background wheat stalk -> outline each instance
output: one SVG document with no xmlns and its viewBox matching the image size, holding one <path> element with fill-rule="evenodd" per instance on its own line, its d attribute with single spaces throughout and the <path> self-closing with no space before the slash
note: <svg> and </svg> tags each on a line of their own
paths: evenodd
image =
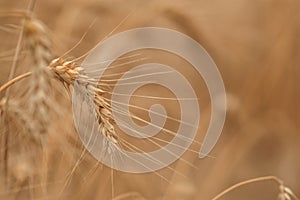
<svg viewBox="0 0 300 200">
<path fill-rule="evenodd" d="M 24 26 L 24 30 L 25 40 L 26 41 L 31 54 L 32 61 L 30 82 L 28 94 L 29 98 L 29 110 L 31 117 L 33 126 L 33 130 L 36 131 L 34 135 L 36 139 L 45 140 L 46 135 L 50 118 L 49 117 L 49 112 L 51 105 L 50 100 L 48 96 L 51 92 L 51 71 L 47 68 L 48 64 L 52 58 L 50 43 L 49 39 L 46 36 L 46 31 L 42 23 L 35 19 L 31 18 L 25 20 Z"/>
</svg>

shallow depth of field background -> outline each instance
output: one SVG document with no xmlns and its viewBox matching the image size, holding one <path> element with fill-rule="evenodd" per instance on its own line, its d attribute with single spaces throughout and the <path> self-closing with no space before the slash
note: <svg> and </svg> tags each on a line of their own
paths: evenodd
<svg viewBox="0 0 300 200">
<path fill-rule="evenodd" d="M 129 14 L 128 18 L 115 32 L 137 27 L 154 26 L 170 28 L 183 32 L 196 40 L 205 47 L 216 63 L 223 77 L 228 99 L 228 110 L 224 129 L 220 139 L 209 158 L 199 160 L 196 154 L 188 152 L 182 157 L 197 167 L 192 167 L 180 160 L 168 167 L 155 173 L 133 175 L 114 171 L 114 196 L 130 192 L 137 192 L 146 199 L 210 199 L 232 184 L 254 177 L 270 175 L 278 176 L 299 195 L 300 191 L 300 134 L 300 86 L 299 82 L 300 74 L 300 2 L 296 0 L 255 0 L 251 1 L 241 0 L 213 0 L 209 1 L 199 0 L 162 0 L 158 1 L 116 0 L 111 1 L 97 0 L 74 0 L 54 1 L 38 0 L 35 5 L 34 14 L 47 25 L 50 38 L 54 41 L 53 51 L 58 57 L 73 46 L 87 30 L 87 35 L 81 43 L 69 56 L 77 57 L 85 53 L 94 46 L 109 33 Z M 78 139 L 72 120 L 71 105 L 66 95 L 54 94 L 57 103 L 64 106 L 58 118 L 54 116 L 51 122 L 54 136 L 50 136 L 47 184 L 49 199 L 57 199 L 60 194 L 63 199 L 111 199 L 111 170 L 99 163 L 86 152 L 67 183 L 65 181 L 80 157 L 83 147 Z M 169 55 L 154 53 L 152 59 L 162 60 L 170 65 L 174 64 L 179 68 L 186 67 L 187 77 L 191 78 L 200 98 L 201 118 L 198 140 L 202 141 L 210 118 L 209 99 L 205 85 L 201 78 L 195 79 L 185 63 Z M 263 182 L 248 185 L 226 195 L 223 199 L 252 199 L 273 200 L 277 198 L 278 190 L 277 185 L 272 182 Z M 11 180 L 9 191 L 0 186 L 0 199 L 30 199 L 29 190 L 34 190 L 35 199 L 43 198 L 40 191 L 42 186 L 38 184 L 28 187 Z M 1 55 L 12 54 L 17 42 L 17 31 L 9 33 L 0 29 Z M 14 171 L 20 160 L 28 158 L 31 151 L 21 154 L 13 152 L 14 146 L 23 144 L 21 140 L 11 141 L 11 159 L 10 170 Z M 12 57 L 3 55 L 0 59 L 0 84 L 6 83 Z M 0 0 L 0 9 L 6 11 L 14 9 L 26 9 L 28 1 L 14 1 Z M 22 61 L 22 55 L 18 67 L 18 73 L 28 71 L 28 61 Z M 8 17 L 0 19 L 2 25 L 19 21 Z M 33 158 L 35 163 L 43 162 L 40 156 Z M 199 145 L 195 144 L 191 148 L 195 151 L 199 150 Z M 95 18 L 95 23 L 90 29 L 88 28 Z M 165 181 L 161 176 L 166 177 L 169 181 Z M 147 56 L 146 50 L 141 56 Z"/>
</svg>

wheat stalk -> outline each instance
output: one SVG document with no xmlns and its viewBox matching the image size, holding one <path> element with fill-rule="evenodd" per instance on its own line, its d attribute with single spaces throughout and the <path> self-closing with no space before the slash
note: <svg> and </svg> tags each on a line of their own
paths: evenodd
<svg viewBox="0 0 300 200">
<path fill-rule="evenodd" d="M 50 42 L 48 38 L 43 24 L 39 21 L 31 17 L 25 21 L 24 31 L 33 60 L 32 71 L 21 75 L 11 80 L 0 88 L 0 92 L 4 91 L 15 83 L 31 75 L 30 81 L 29 100 L 29 107 L 33 122 L 36 132 L 41 136 L 45 135 L 49 122 L 48 112 L 49 112 L 51 103 L 48 99 L 48 95 L 51 89 L 50 79 L 52 75 L 68 88 L 73 87 L 75 82 L 76 81 L 85 88 L 88 98 L 91 99 L 94 104 L 98 122 L 99 122 L 100 132 L 114 144 L 118 144 L 118 138 L 115 132 L 113 124 L 115 123 L 113 118 L 110 103 L 102 96 L 107 92 L 102 88 L 100 88 L 98 81 L 86 75 L 83 68 L 75 61 L 68 61 L 62 58 L 51 59 L 52 55 L 50 49 Z"/>
<path fill-rule="evenodd" d="M 278 200 L 299 200 L 299 199 L 292 191 L 292 190 L 284 185 L 283 181 L 278 178 L 274 176 L 264 176 L 266 177 L 261 177 L 255 178 L 240 182 L 232 186 L 220 193 L 211 200 L 217 200 L 224 196 L 226 194 L 242 186 L 253 183 L 258 182 L 271 180 L 276 182 L 279 186 L 279 191 Z"/>
<path fill-rule="evenodd" d="M 48 64 L 52 58 L 50 43 L 49 39 L 46 36 L 46 31 L 44 26 L 41 22 L 34 18 L 30 18 L 25 20 L 24 25 L 24 35 L 28 46 L 30 51 L 31 57 L 33 61 L 33 65 L 31 66 L 32 74 L 30 79 L 29 92 L 29 108 L 30 114 L 32 118 L 33 128 L 37 134 L 33 134 L 38 139 L 45 140 L 45 136 L 48 130 L 49 118 L 50 102 L 48 96 L 51 91 L 51 71 L 47 68 Z"/>
</svg>

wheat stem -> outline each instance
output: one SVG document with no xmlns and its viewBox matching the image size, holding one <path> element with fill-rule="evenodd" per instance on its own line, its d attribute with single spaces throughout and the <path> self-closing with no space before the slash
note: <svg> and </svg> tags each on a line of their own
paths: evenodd
<svg viewBox="0 0 300 200">
<path fill-rule="evenodd" d="M 18 59 L 21 49 L 21 44 L 23 39 L 24 33 L 24 24 L 22 24 L 21 30 L 19 35 L 15 52 L 12 64 L 9 75 L 8 80 L 11 80 L 13 77 L 15 73 L 17 65 Z M 7 174 L 8 151 L 8 147 L 7 149 L 8 143 L 8 134 L 4 133 L 3 136 L 4 156 L 3 154 L 4 164 L 4 171 L 6 182 L 7 180 Z M 4 96 L 6 100 L 6 102 L 4 106 L 4 111 L 2 119 L 3 120 L 2 123 L 5 124 L 6 122 L 6 113 L 8 108 L 9 97 L 10 89 L 6 90 L 6 91 Z M 35 0 L 30 0 L 26 10 L 27 14 L 27 15 L 31 16 L 28 13 L 32 13 L 35 3 Z"/>
<path fill-rule="evenodd" d="M 4 91 L 17 82 L 23 80 L 23 79 L 28 77 L 33 73 L 31 72 L 27 72 L 25 73 L 20 75 L 12 79 L 0 87 L 0 93 L 4 92 Z"/>
<path fill-rule="evenodd" d="M 11 68 L 9 75 L 8 80 L 11 80 L 13 77 L 15 73 L 17 65 L 17 63 L 20 51 L 21 51 L 21 43 L 23 39 L 24 27 L 25 26 L 22 26 L 20 31 L 14 56 Z M 6 184 L 8 182 L 7 179 L 9 178 L 7 177 L 8 171 L 7 161 L 8 159 L 8 143 L 9 137 L 7 133 L 9 130 L 8 131 L 9 126 L 7 126 L 7 128 L 6 133 L 5 131 L 2 137 L 3 139 L 4 154 L 3 155 L 4 165 L 3 167 Z M 5 124 L 6 122 L 6 116 L 9 99 L 10 89 L 6 90 L 6 91 L 4 96 L 6 100 L 4 107 L 3 111 L 4 110 L 2 119 L 2 123 Z"/>
<path fill-rule="evenodd" d="M 220 193 L 211 200 L 216 200 L 221 198 L 222 197 L 226 194 L 242 186 L 256 182 L 258 182 L 272 180 L 279 184 L 280 186 L 283 185 L 283 181 L 278 178 L 274 176 L 264 176 L 266 177 L 261 177 L 255 178 L 238 183 L 228 188 L 222 192 Z"/>
</svg>

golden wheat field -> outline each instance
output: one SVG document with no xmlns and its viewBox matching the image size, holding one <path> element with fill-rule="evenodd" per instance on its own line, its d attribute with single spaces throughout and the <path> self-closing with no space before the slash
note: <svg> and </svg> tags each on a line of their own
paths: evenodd
<svg viewBox="0 0 300 200">
<path fill-rule="evenodd" d="M 210 0 L 155 0 L 151 1 L 139 0 L 51 0 L 0 0 L 0 149 L 0 199 L 54 199 L 149 200 L 241 200 L 297 200 L 300 194 L 300 45 L 300 2 L 296 0 Z M 173 92 L 159 85 L 153 84 L 146 85 L 135 91 L 134 95 L 128 94 L 133 123 L 143 126 L 150 122 L 149 110 L 152 104 L 163 104 L 168 117 L 161 132 L 153 138 L 144 139 L 128 136 L 118 127 L 112 114 L 111 106 L 112 90 L 124 73 L 138 65 L 155 62 L 162 63 L 179 71 L 190 83 L 197 96 L 201 115 L 197 128 L 197 133 L 190 146 L 179 159 L 162 169 L 146 173 L 129 173 L 113 169 L 99 161 L 85 148 L 74 123 L 72 104 L 76 79 L 81 79 L 86 89 L 86 95 L 92 97 L 101 133 L 110 146 L 120 145 L 128 151 L 147 152 L 159 149 L 171 141 L 179 127 L 181 114 L 180 106 Z M 94 46 L 117 33 L 140 27 L 159 27 L 173 29 L 189 36 L 203 46 L 215 62 L 222 77 L 226 91 L 227 105 L 225 122 L 220 139 L 206 158 L 199 159 L 198 152 L 209 125 L 212 114 L 211 101 L 205 81 L 188 62 L 176 55 L 161 50 L 145 49 L 128 52 L 112 62 L 99 81 L 93 82 L 83 72 L 81 64 Z M 117 160 L 120 155 L 103 148 L 104 153 Z M 84 113 L 79 113 L 83 124 L 85 123 Z M 118 44 L 108 49 L 119 49 Z M 145 71 L 144 76 L 153 76 Z M 146 95 L 160 98 L 145 98 Z M 97 91 L 91 95 L 90 90 Z"/>
</svg>

